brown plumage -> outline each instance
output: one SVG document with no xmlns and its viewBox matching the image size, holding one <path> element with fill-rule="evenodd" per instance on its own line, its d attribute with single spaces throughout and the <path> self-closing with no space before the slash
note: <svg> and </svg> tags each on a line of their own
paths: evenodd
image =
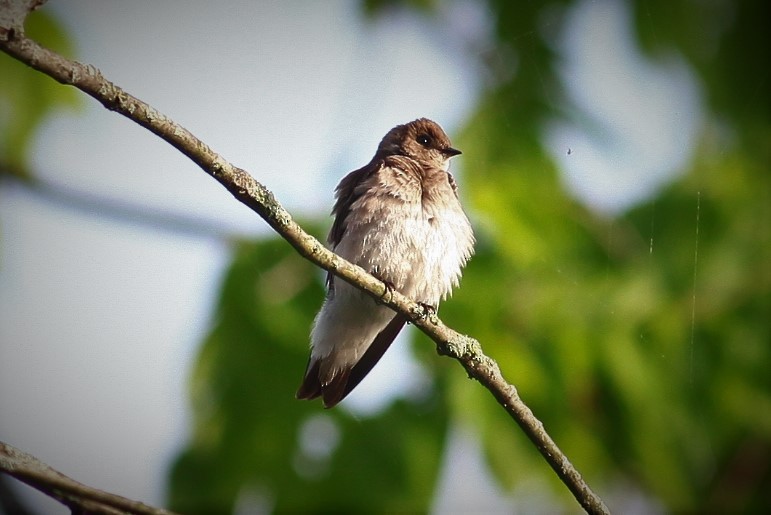
<svg viewBox="0 0 771 515">
<path fill-rule="evenodd" d="M 376 154 L 368 164 L 344 177 L 336 189 L 336 202 L 332 212 L 335 217 L 328 239 L 332 250 L 376 276 L 401 293 L 419 302 L 435 307 L 458 284 L 462 268 L 473 253 L 474 238 L 470 224 L 459 202 L 455 181 L 447 171 L 450 158 L 461 152 L 451 147 L 449 139 L 439 125 L 428 119 L 422 118 L 390 130 L 379 144 Z M 327 279 L 328 295 L 315 321 L 311 334 L 311 351 L 304 379 L 296 395 L 300 399 L 311 399 L 321 396 L 327 409 L 341 401 L 366 375 L 384 354 L 407 320 L 345 282 L 337 280 L 330 274 Z"/>
</svg>

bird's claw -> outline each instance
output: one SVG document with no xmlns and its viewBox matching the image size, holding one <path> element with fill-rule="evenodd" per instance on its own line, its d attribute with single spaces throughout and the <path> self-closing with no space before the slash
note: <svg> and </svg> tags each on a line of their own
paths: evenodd
<svg viewBox="0 0 771 515">
<path fill-rule="evenodd" d="M 393 295 L 395 288 L 393 284 L 389 281 L 381 279 L 375 275 L 379 279 L 380 279 L 384 286 L 384 291 L 379 300 L 379 304 L 383 304 L 393 301 Z"/>
<path fill-rule="evenodd" d="M 418 319 L 421 320 L 432 319 L 436 317 L 437 311 L 437 307 L 423 302 L 416 303 L 422 308 L 418 314 Z"/>
</svg>

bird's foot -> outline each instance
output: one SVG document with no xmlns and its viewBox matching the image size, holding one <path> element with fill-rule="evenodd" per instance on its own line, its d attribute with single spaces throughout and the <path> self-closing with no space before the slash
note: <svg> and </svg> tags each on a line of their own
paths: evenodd
<svg viewBox="0 0 771 515">
<path fill-rule="evenodd" d="M 417 303 L 423 308 L 424 312 L 424 317 L 436 316 L 437 312 L 437 306 L 436 306 L 421 302 Z"/>
<path fill-rule="evenodd" d="M 382 278 L 377 274 L 377 269 L 370 272 L 374 277 L 378 279 L 383 283 L 384 287 L 384 291 L 380 298 L 378 302 L 380 304 L 384 304 L 391 301 L 393 298 L 393 294 L 395 290 L 395 287 L 393 283 Z"/>
<path fill-rule="evenodd" d="M 416 309 L 416 315 L 419 320 L 427 320 L 425 319 L 434 320 L 436 317 L 437 311 L 437 306 L 436 306 L 421 302 L 416 303 L 422 308 L 418 311 Z"/>
</svg>

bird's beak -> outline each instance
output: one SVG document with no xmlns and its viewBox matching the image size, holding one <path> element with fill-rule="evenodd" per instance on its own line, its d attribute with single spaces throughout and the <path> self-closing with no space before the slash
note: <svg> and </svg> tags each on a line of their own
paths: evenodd
<svg viewBox="0 0 771 515">
<path fill-rule="evenodd" d="M 449 158 L 458 155 L 462 154 L 462 152 L 461 151 L 451 147 L 448 147 L 444 149 L 443 148 L 442 153 Z"/>
</svg>

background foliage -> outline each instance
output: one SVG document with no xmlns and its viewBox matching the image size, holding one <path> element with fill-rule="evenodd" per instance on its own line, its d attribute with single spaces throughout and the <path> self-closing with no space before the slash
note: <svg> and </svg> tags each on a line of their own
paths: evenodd
<svg viewBox="0 0 771 515">
<path fill-rule="evenodd" d="M 769 507 L 771 411 L 769 327 L 769 140 L 767 76 L 754 70 L 768 59 L 760 2 L 713 2 L 703 10 L 686 1 L 634 3 L 639 41 L 653 57 L 671 49 L 682 53 L 699 73 L 711 113 L 694 160 L 683 177 L 655 198 L 615 219 L 596 215 L 567 196 L 539 138 L 539 127 L 555 112 L 554 95 L 560 91 L 552 46 L 535 28 L 547 13 L 559 28 L 561 10 L 532 3 L 493 1 L 494 48 L 479 54 L 491 75 L 490 87 L 457 143 L 467 157 L 463 188 L 479 234 L 477 254 L 466 271 L 461 290 L 441 309 L 444 321 L 479 338 L 579 469 L 601 492 L 619 484 L 632 484 L 675 511 L 751 511 Z M 535 475 L 552 484 L 554 495 L 571 502 L 536 452 L 484 390 L 469 382 L 455 364 L 437 358 L 430 342 L 418 335 L 414 350 L 435 381 L 430 397 L 398 404 L 371 418 L 357 419 L 340 409 L 323 412 L 313 404 L 289 402 L 305 358 L 308 325 L 322 298 L 320 277 L 281 243 L 271 240 L 243 245 L 224 285 L 216 326 L 206 341 L 195 380 L 196 436 L 172 471 L 172 506 L 188 512 L 202 506 L 228 509 L 240 488 L 252 488 L 274 501 L 276 509 L 426 511 L 436 485 L 440 454 L 449 425 L 458 421 L 476 430 L 496 478 L 508 490 Z M 304 431 L 321 421 L 333 428 L 335 452 L 311 455 L 298 444 Z M 433 13 L 433 2 L 407 2 L 419 16 Z M 394 3 L 370 1 L 364 6 L 374 17 Z M 501 67 L 501 54 L 519 57 L 516 73 Z M 732 138 L 721 136 L 717 119 L 731 126 Z"/>
</svg>

